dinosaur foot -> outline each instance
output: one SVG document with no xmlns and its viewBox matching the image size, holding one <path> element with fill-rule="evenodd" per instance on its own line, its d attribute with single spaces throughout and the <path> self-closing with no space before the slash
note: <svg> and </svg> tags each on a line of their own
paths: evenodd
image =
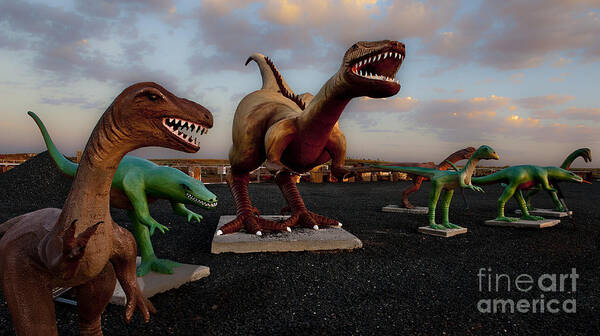
<svg viewBox="0 0 600 336">
<path fill-rule="evenodd" d="M 403 199 L 402 203 L 404 207 L 404 208 L 411 209 L 415 208 L 415 206 L 411 204 L 408 200 L 404 201 Z"/>
<path fill-rule="evenodd" d="M 448 222 L 449 223 L 444 223 L 441 225 L 447 229 L 457 229 L 461 228 L 461 227 L 452 223 Z"/>
<path fill-rule="evenodd" d="M 151 270 L 157 273 L 166 274 L 173 274 L 173 269 L 181 265 L 180 263 L 166 259 L 160 259 L 155 256 L 143 258 L 140 264 L 136 269 L 136 273 L 137 277 L 141 277 L 149 273 Z"/>
<path fill-rule="evenodd" d="M 319 225 L 326 226 L 337 226 L 341 227 L 343 224 L 337 221 L 315 213 L 307 210 L 302 210 L 304 211 L 299 211 L 293 214 L 290 218 L 283 222 L 283 223 L 289 227 L 305 227 L 312 228 L 318 231 Z"/>
<path fill-rule="evenodd" d="M 519 218 L 511 217 L 510 217 L 500 216 L 494 219 L 497 221 L 512 222 L 514 222 L 519 220 Z"/>
<path fill-rule="evenodd" d="M 240 215 L 230 222 L 222 226 L 216 233 L 218 235 L 227 234 L 237 232 L 243 228 L 247 232 L 261 236 L 263 230 L 270 231 L 292 231 L 284 222 L 281 223 L 265 219 L 259 216 L 258 212 L 255 209 L 254 211 Z"/>
<path fill-rule="evenodd" d="M 449 229 L 443 226 L 438 224 L 432 223 L 431 225 L 430 223 L 430 227 L 433 229 L 438 230 L 444 230 Z"/>
<path fill-rule="evenodd" d="M 524 215 L 519 219 L 524 220 L 530 220 L 532 221 L 543 220 L 546 218 L 539 216 L 528 215 Z"/>
</svg>

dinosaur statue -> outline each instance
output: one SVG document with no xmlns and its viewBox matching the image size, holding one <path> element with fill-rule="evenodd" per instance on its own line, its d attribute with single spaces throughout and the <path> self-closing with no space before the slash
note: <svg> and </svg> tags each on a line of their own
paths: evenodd
<svg viewBox="0 0 600 336">
<path fill-rule="evenodd" d="M 504 211 L 506 202 L 514 195 L 522 212 L 521 220 L 543 220 L 543 217 L 530 215 L 521 191 L 535 185 L 539 185 L 544 189 L 550 192 L 556 192 L 556 189 L 551 186 L 549 181 L 559 182 L 557 181 L 583 182 L 590 183 L 585 181 L 579 176 L 570 171 L 557 167 L 543 167 L 532 165 L 519 165 L 506 168 L 492 174 L 485 176 L 472 178 L 473 183 L 480 185 L 499 183 L 503 183 L 506 187 L 498 200 L 498 217 L 494 220 L 510 222 L 516 221 L 520 218 L 506 217 Z"/>
<path fill-rule="evenodd" d="M 571 165 L 575 159 L 579 157 L 583 158 L 585 162 L 592 162 L 591 150 L 588 148 L 581 148 L 572 152 L 563 162 L 560 167 L 561 169 L 569 170 Z M 566 205 L 563 198 L 559 197 L 560 190 L 558 184 L 554 181 L 550 180 L 550 185 L 557 189 L 557 191 L 548 191 L 556 207 L 555 210 L 561 212 L 567 212 Z M 528 192 L 525 197 L 526 205 L 529 211 L 535 210 L 531 203 L 531 199 L 534 195 L 538 193 L 541 188 L 539 186 L 536 188 L 530 188 Z"/>
<path fill-rule="evenodd" d="M 473 153 L 466 164 L 461 170 L 457 171 L 438 170 L 433 168 L 415 167 L 408 167 L 381 165 L 371 165 L 374 167 L 387 170 L 403 172 L 426 177 L 431 180 L 431 187 L 429 199 L 429 224 L 432 229 L 442 230 L 459 228 L 461 227 L 449 222 L 449 206 L 455 189 L 459 188 L 466 188 L 481 192 L 484 191 L 479 187 L 472 185 L 471 178 L 478 162 L 482 159 L 492 159 L 497 160 L 500 158 L 490 146 L 482 145 Z M 443 217 L 441 226 L 435 223 L 435 211 L 442 189 L 445 193 L 442 197 L 442 213 Z"/>
<path fill-rule="evenodd" d="M 110 192 L 111 184 L 119 162 L 127 152 L 146 146 L 160 146 L 188 152 L 195 152 L 200 149 L 195 136 L 181 135 L 169 121 L 174 119 L 183 120 L 198 127 L 208 127 L 212 119 L 208 110 L 198 104 L 185 99 L 179 98 L 155 83 L 138 83 L 127 88 L 119 94 L 101 117 L 89 138 L 63 209 L 47 208 L 28 213 L 11 219 L 15 224 L 0 238 L 0 279 L 16 333 L 20 335 L 57 335 L 57 330 L 51 289 L 57 287 L 73 287 L 77 295 L 80 331 L 81 335 L 101 335 L 101 315 L 112 295 L 117 277 L 126 294 L 127 300 L 125 318 L 128 323 L 137 307 L 142 313 L 145 320 L 149 321 L 149 312 L 156 312 L 151 303 L 143 296 L 136 279 L 136 244 L 133 236 L 114 222 L 110 214 Z"/>
<path fill-rule="evenodd" d="M 186 208 L 184 204 L 191 204 L 207 209 L 213 209 L 217 204 L 217 197 L 206 188 L 203 183 L 172 167 L 159 166 L 152 162 L 138 157 L 126 155 L 120 162 L 112 182 L 111 193 L 111 206 L 122 209 L 126 209 L 127 213 L 133 224 L 133 232 L 141 254 L 141 263 L 137 269 L 137 276 L 143 276 L 151 270 L 161 273 L 173 274 L 173 267 L 181 265 L 171 260 L 157 258 L 151 243 L 150 238 L 156 227 L 162 232 L 169 229 L 155 220 L 150 216 L 148 204 L 158 199 L 165 199 L 169 200 L 175 214 L 186 217 L 188 222 L 193 219 L 199 222 L 203 217 Z M 51 157 L 61 172 L 70 177 L 75 177 L 78 165 L 70 161 L 60 153 L 54 144 L 43 123 L 35 113 L 27 112 L 35 121 L 41 132 Z M 180 119 L 167 120 L 168 125 L 173 126 L 177 132 L 184 130 L 192 134 L 201 135 L 205 133 L 206 127 L 196 128 L 193 124 L 189 124 Z M 212 117 L 206 123 L 207 127 L 212 127 L 213 122 Z"/>
<path fill-rule="evenodd" d="M 404 58 L 405 48 L 401 42 L 387 40 L 375 42 L 358 42 L 346 51 L 339 69 L 322 87 L 315 97 L 308 93 L 295 95 L 270 59 L 258 53 L 251 55 L 246 62 L 255 61 L 260 69 L 262 80 L 262 88 L 249 94 L 240 101 L 235 113 L 232 132 L 234 142 L 229 154 L 232 172 L 226 177 L 236 205 L 236 218 L 222 227 L 216 234 L 225 234 L 239 231 L 243 226 L 247 232 L 262 235 L 261 230 L 283 231 L 296 226 L 311 227 L 318 230 L 318 225 L 340 225 L 339 222 L 314 213 L 307 209 L 297 189 L 293 174 L 305 172 L 332 159 L 333 176 L 342 177 L 351 172 L 343 167 L 346 149 L 345 138 L 338 125 L 338 120 L 345 107 L 353 97 L 366 96 L 377 98 L 392 96 L 400 90 L 400 84 L 393 79 Z M 292 214 L 286 221 L 278 223 L 259 217 L 258 210 L 252 206 L 248 192 L 249 174 L 267 159 L 266 168 L 275 173 L 275 180 L 288 204 Z"/>
<path fill-rule="evenodd" d="M 467 147 L 453 153 L 437 165 L 433 162 L 418 163 L 408 162 L 402 162 L 386 163 L 385 166 L 414 167 L 430 168 L 438 170 L 446 170 L 451 167 L 451 163 L 455 163 L 461 160 L 465 160 L 469 159 L 476 149 L 473 147 Z M 405 189 L 402 194 L 402 203 L 405 208 L 414 208 L 415 206 L 410 203 L 407 196 L 413 193 L 419 191 L 421 186 L 424 181 L 428 180 L 427 177 L 411 174 L 407 174 L 411 177 L 413 185 Z"/>
</svg>

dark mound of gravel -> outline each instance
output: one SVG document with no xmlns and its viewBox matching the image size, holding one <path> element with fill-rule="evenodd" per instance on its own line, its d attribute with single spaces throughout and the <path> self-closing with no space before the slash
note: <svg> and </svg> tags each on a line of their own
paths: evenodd
<svg viewBox="0 0 600 336">
<path fill-rule="evenodd" d="M 159 312 L 145 325 L 138 314 L 129 326 L 124 323 L 124 307 L 109 305 L 103 316 L 103 328 L 106 335 L 190 335 L 341 334 L 504 335 L 554 334 L 558 335 L 599 334 L 600 282 L 600 236 L 598 227 L 600 216 L 600 184 L 588 185 L 563 184 L 562 188 L 576 217 L 576 229 L 567 221 L 548 229 L 530 230 L 481 226 L 483 220 L 495 217 L 496 201 L 502 190 L 497 185 L 486 186 L 484 194 L 466 191 L 471 207 L 469 214 L 464 211 L 460 193 L 455 193 L 450 216 L 452 221 L 469 229 L 469 233 L 447 239 L 421 235 L 416 229 L 426 223 L 426 217 L 379 212 L 382 206 L 399 202 L 402 190 L 408 183 L 377 182 L 340 184 L 300 184 L 299 189 L 310 209 L 341 221 L 345 228 L 363 240 L 364 248 L 354 251 L 233 254 L 210 255 L 210 244 L 219 216 L 234 213 L 233 201 L 226 185 L 207 186 L 219 197 L 220 204 L 214 212 L 194 209 L 205 217 L 203 223 L 190 223 L 173 214 L 167 201 L 160 201 L 151 205 L 151 213 L 156 220 L 171 227 L 167 234 L 156 233 L 153 237 L 154 246 L 159 256 L 187 263 L 206 265 L 212 269 L 209 277 L 156 296 L 151 299 Z M 69 179 L 61 179 L 47 157 L 40 156 L 0 177 L 0 188 L 10 187 L 8 197 L 1 200 L 0 222 L 21 213 L 43 207 L 60 205 L 69 184 Z M 505 273 L 513 278 L 525 273 L 536 279 L 544 273 L 569 273 L 575 267 L 579 276 L 576 292 L 542 293 L 537 287 L 526 293 L 502 289 L 498 292 L 480 291 L 477 274 L 480 268 L 491 268 L 493 274 Z M 536 299 L 542 296 L 548 299 L 576 299 L 576 313 L 480 313 L 476 306 L 480 299 Z M 276 184 L 251 184 L 250 193 L 255 205 L 265 214 L 277 214 L 284 203 Z M 56 308 L 60 334 L 77 335 L 77 309 L 58 303 Z M 0 334 L 13 334 L 6 303 L 0 305 Z M 420 192 L 411 198 L 414 204 L 427 205 L 429 186 L 427 182 Z M 540 207 L 551 207 L 551 201 L 547 194 L 539 194 L 534 203 Z M 113 217 L 117 223 L 128 226 L 124 211 L 114 210 Z M 25 178 L 24 166 L 40 175 L 34 179 Z M 513 200 L 507 206 L 507 214 L 517 208 Z"/>
</svg>

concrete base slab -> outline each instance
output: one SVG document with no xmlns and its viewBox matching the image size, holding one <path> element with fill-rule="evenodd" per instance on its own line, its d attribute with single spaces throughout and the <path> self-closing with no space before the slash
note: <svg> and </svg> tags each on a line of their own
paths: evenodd
<svg viewBox="0 0 600 336">
<path fill-rule="evenodd" d="M 548 218 L 557 218 L 568 217 L 568 216 L 573 214 L 572 210 L 568 212 L 563 212 L 557 211 L 550 209 L 537 209 L 535 210 L 529 211 L 530 214 L 536 216 L 540 216 Z M 515 209 L 515 214 L 519 215 L 519 217 L 522 213 L 521 209 L 517 209 L 516 211 Z"/>
<path fill-rule="evenodd" d="M 523 228 L 534 228 L 539 229 L 554 226 L 561 222 L 557 219 L 548 219 L 536 221 L 524 220 L 520 220 L 513 222 L 498 221 L 494 219 L 485 221 L 485 225 L 494 226 L 510 227 Z"/>
<path fill-rule="evenodd" d="M 242 232 L 220 235 L 214 235 L 211 249 L 211 253 L 215 254 L 228 252 L 239 253 L 266 252 L 280 252 L 330 250 L 337 250 L 341 249 L 348 250 L 362 247 L 362 242 L 355 236 L 339 227 L 321 226 L 318 231 L 311 228 L 292 228 L 292 232 L 263 232 L 262 236 Z M 221 227 L 235 218 L 235 216 L 221 216 L 218 224 L 217 229 Z M 275 221 L 282 221 L 290 217 L 286 216 L 262 215 L 263 218 Z"/>
<path fill-rule="evenodd" d="M 468 229 L 463 227 L 456 229 L 446 229 L 444 230 L 434 229 L 429 226 L 425 226 L 423 227 L 419 227 L 418 230 L 419 232 L 424 234 L 442 237 L 446 238 L 465 233 L 469 230 Z"/>
<path fill-rule="evenodd" d="M 209 267 L 189 264 L 181 264 L 181 266 L 174 268 L 174 274 L 161 274 L 152 271 L 142 277 L 136 278 L 144 296 L 148 298 L 171 289 L 177 288 L 186 283 L 195 281 L 208 276 L 211 273 Z M 126 296 L 118 280 L 110 303 L 120 305 L 126 305 Z M 137 262 L 138 266 L 141 262 L 141 257 L 137 256 Z"/>
<path fill-rule="evenodd" d="M 430 208 L 426 207 L 416 207 L 411 209 L 407 208 L 400 207 L 397 205 L 388 205 L 384 207 L 382 207 L 381 211 L 386 212 L 393 212 L 400 213 L 413 214 L 424 215 L 428 214 Z"/>
</svg>

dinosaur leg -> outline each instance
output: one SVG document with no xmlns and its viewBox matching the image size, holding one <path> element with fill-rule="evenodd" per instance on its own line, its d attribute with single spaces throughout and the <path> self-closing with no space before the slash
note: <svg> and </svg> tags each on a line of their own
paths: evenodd
<svg viewBox="0 0 600 336">
<path fill-rule="evenodd" d="M 127 213 L 133 225 L 133 233 L 138 244 L 142 260 L 140 264 L 137 268 L 137 276 L 140 277 L 145 275 L 150 272 L 150 270 L 163 274 L 173 274 L 173 268 L 181 265 L 182 264 L 166 259 L 160 259 L 156 256 L 152 245 L 148 228 L 140 222 L 135 213 L 135 212 L 128 210 Z"/>
<path fill-rule="evenodd" d="M 101 315 L 111 298 L 116 284 L 116 276 L 112 265 L 109 261 L 105 266 L 103 270 L 92 280 L 82 285 L 75 287 L 79 317 L 80 335 L 102 335 L 101 324 Z"/>
<path fill-rule="evenodd" d="M 282 231 L 287 231 L 287 226 L 282 223 L 266 220 L 263 218 L 259 217 L 258 210 L 252 206 L 248 191 L 249 173 L 243 174 L 228 174 L 227 181 L 233 196 L 236 208 L 236 218 L 223 226 L 217 231 L 217 234 L 224 234 L 236 232 L 243 228 L 249 233 L 254 233 L 258 235 L 262 234 L 261 230 Z"/>
<path fill-rule="evenodd" d="M 435 223 L 435 214 L 437 203 L 439 199 L 442 190 L 441 186 L 433 182 L 431 188 L 429 200 L 429 212 L 428 216 L 429 220 L 429 224 L 432 229 L 442 230 L 447 229 L 443 226 Z"/>
<path fill-rule="evenodd" d="M 543 220 L 544 218 L 540 216 L 536 216 L 530 215 L 526 205 L 526 203 L 522 194 L 521 190 L 517 190 L 515 194 L 515 197 L 518 203 L 523 215 L 521 217 L 522 220 Z"/>
<path fill-rule="evenodd" d="M 119 226 L 113 223 L 114 238 L 113 241 L 113 254 L 110 259 L 110 263 L 112 263 L 117 278 L 126 296 L 127 301 L 125 315 L 126 322 L 129 323 L 136 308 L 142 313 L 145 322 L 149 322 L 150 313 L 156 313 L 156 310 L 150 301 L 144 297 L 138 283 L 136 275 L 136 260 L 137 248 L 135 239 L 130 232 Z"/>
<path fill-rule="evenodd" d="M 557 193 L 558 192 L 549 191 L 549 193 L 556 207 L 555 206 L 555 211 L 566 212 L 565 206 L 563 204 L 559 199 Z M 558 189 L 558 186 L 557 187 Z"/>
<path fill-rule="evenodd" d="M 318 225 L 333 226 L 338 226 L 342 224 L 337 221 L 308 211 L 297 189 L 295 181 L 293 179 L 293 174 L 284 171 L 278 173 L 275 178 L 275 180 L 288 204 L 292 214 L 290 218 L 284 222 L 286 226 L 293 227 L 297 226 L 308 227 L 319 229 Z"/>
<path fill-rule="evenodd" d="M 53 300 L 45 273 L 41 273 L 36 266 L 32 265 L 28 258 L 23 260 L 26 254 L 21 251 L 8 251 L 8 255 L 0 256 L 5 260 L 0 260 L 4 270 L 2 275 L 3 291 L 10 312 L 14 330 L 17 335 L 57 335 L 57 330 L 55 312 Z"/>
<path fill-rule="evenodd" d="M 407 196 L 419 190 L 422 184 L 422 182 L 426 179 L 423 177 L 419 176 L 413 179 L 413 185 L 404 190 L 402 196 L 402 204 L 403 204 L 405 208 L 409 208 L 410 209 L 416 207 L 410 203 Z"/>
<path fill-rule="evenodd" d="M 525 196 L 526 207 L 527 207 L 529 211 L 535 210 L 535 209 L 531 204 L 531 198 L 536 194 L 539 192 L 539 188 L 533 188 L 529 190 Z"/>
<path fill-rule="evenodd" d="M 506 217 L 504 211 L 505 205 L 508 200 L 513 196 L 517 188 L 517 185 L 510 184 L 512 185 L 506 185 L 505 189 L 498 200 L 498 216 L 495 220 L 501 221 L 512 222 L 519 220 L 517 219 L 519 218 L 510 217 Z"/>
<path fill-rule="evenodd" d="M 451 201 L 454 192 L 453 188 L 449 190 L 444 190 L 444 193 L 442 197 L 442 211 L 443 215 L 442 224 L 445 228 L 453 229 L 457 229 L 461 227 L 460 226 L 453 224 L 449 221 L 449 209 Z"/>
</svg>

